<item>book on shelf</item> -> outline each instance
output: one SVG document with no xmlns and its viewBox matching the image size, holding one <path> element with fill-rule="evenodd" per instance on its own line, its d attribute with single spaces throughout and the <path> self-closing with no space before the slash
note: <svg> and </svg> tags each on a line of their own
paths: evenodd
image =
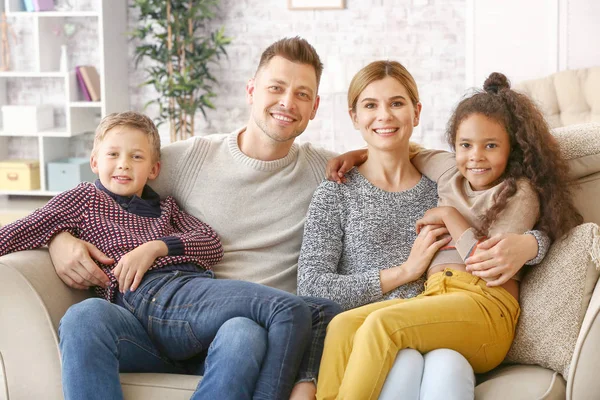
<svg viewBox="0 0 600 400">
<path fill-rule="evenodd" d="M 78 82 L 82 90 L 84 97 L 87 101 L 100 101 L 100 78 L 98 72 L 94 66 L 77 66 L 75 69 Z"/>
<path fill-rule="evenodd" d="M 85 101 L 91 101 L 91 98 L 84 81 L 80 71 L 79 66 L 76 66 L 75 69 L 78 85 L 83 95 Z"/>
</svg>

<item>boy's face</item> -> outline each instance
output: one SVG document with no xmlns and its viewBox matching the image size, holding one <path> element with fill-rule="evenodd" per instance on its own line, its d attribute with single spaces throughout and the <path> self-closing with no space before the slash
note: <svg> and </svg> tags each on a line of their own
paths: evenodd
<svg viewBox="0 0 600 400">
<path fill-rule="evenodd" d="M 141 196 L 144 187 L 148 180 L 154 179 L 159 175 L 160 163 L 155 161 L 153 152 L 148 135 L 139 130 L 122 126 L 118 126 L 108 131 L 96 150 L 92 155 L 90 161 L 92 171 L 98 175 L 102 185 L 110 191 L 118 195 L 127 197 L 135 195 Z"/>
</svg>

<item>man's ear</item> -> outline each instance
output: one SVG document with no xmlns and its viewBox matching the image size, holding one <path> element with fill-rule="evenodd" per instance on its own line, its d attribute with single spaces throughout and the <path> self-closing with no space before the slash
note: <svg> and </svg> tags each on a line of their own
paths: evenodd
<svg viewBox="0 0 600 400">
<path fill-rule="evenodd" d="M 313 108 L 310 118 L 310 120 L 313 120 L 315 118 L 320 102 L 320 97 L 321 96 L 317 95 Z"/>
<path fill-rule="evenodd" d="M 248 80 L 246 87 L 246 96 L 247 102 L 249 105 L 253 104 L 253 95 L 255 88 L 255 78 L 252 78 Z"/>
<path fill-rule="evenodd" d="M 356 130 L 360 130 L 359 126 L 358 125 L 357 116 L 356 112 L 352 109 L 350 108 L 348 111 L 350 117 L 354 127 Z"/>
<path fill-rule="evenodd" d="M 418 126 L 418 125 L 420 121 L 420 116 L 422 108 L 422 104 L 419 102 L 418 102 L 415 108 L 415 115 L 413 125 L 414 127 Z"/>
<path fill-rule="evenodd" d="M 149 180 L 153 180 L 157 178 L 160 172 L 161 166 L 161 164 L 159 160 L 158 162 L 156 162 L 152 168 L 148 177 Z"/>
<path fill-rule="evenodd" d="M 95 154 L 93 153 L 90 157 L 90 165 L 91 169 L 94 174 L 98 174 L 99 173 L 97 159 Z"/>
</svg>

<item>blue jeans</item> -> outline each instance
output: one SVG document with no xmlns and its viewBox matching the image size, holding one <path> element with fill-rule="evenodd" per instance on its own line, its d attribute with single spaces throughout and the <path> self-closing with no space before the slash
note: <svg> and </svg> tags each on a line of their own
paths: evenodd
<svg viewBox="0 0 600 400">
<path fill-rule="evenodd" d="M 316 375 L 322 347 L 311 344 L 310 352 L 303 351 L 321 330 L 323 337 L 326 324 L 338 310 L 326 304 L 313 313 L 323 317 L 323 309 L 332 310 L 332 314 L 311 332 L 311 313 L 308 304 L 298 297 L 276 289 L 241 281 L 211 279 L 212 273 L 163 272 L 147 274 L 139 288 L 123 296 L 123 308 L 99 299 L 89 299 L 70 308 L 61 321 L 59 330 L 63 369 L 63 386 L 66 399 L 123 398 L 117 372 L 204 373 L 204 377 L 192 399 L 263 399 L 288 398 L 301 363 L 308 379 Z"/>
</svg>

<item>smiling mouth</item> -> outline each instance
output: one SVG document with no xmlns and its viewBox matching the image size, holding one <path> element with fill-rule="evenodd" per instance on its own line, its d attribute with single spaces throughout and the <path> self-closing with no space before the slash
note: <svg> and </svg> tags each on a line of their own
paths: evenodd
<svg viewBox="0 0 600 400">
<path fill-rule="evenodd" d="M 122 176 L 113 176 L 112 178 L 117 181 L 120 182 L 126 182 L 131 181 L 131 178 Z"/>
<path fill-rule="evenodd" d="M 270 114 L 275 120 L 280 121 L 286 123 L 291 123 L 295 121 L 295 119 L 284 115 L 275 113 L 272 113 Z"/>
<path fill-rule="evenodd" d="M 468 168 L 468 171 L 475 174 L 481 174 L 486 172 L 490 170 L 489 168 Z"/>
<path fill-rule="evenodd" d="M 398 128 L 380 128 L 378 129 L 373 129 L 374 132 L 378 135 L 383 136 L 390 135 L 397 132 L 398 130 Z"/>
</svg>

